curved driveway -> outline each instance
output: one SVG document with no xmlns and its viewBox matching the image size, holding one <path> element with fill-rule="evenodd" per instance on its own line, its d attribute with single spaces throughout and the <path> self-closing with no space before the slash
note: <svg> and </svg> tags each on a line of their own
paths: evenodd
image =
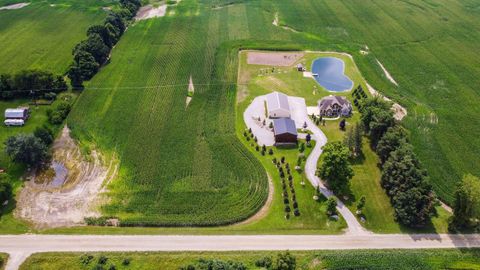
<svg viewBox="0 0 480 270">
<path fill-rule="evenodd" d="M 315 124 L 308 115 L 304 98 L 293 97 L 289 97 L 289 102 L 292 112 L 292 118 L 295 120 L 297 127 L 302 126 L 305 122 L 307 125 L 307 129 L 313 133 L 312 138 L 316 143 L 314 148 L 308 157 L 305 166 L 305 172 L 308 179 L 314 187 L 319 187 L 321 193 L 327 198 L 334 196 L 332 191 L 326 188 L 323 183 L 316 174 L 317 164 L 322 151 L 322 147 L 327 143 L 327 139 L 325 135 Z M 348 226 L 347 233 L 358 235 L 370 234 L 370 232 L 364 229 L 355 216 L 343 203 L 341 200 L 337 200 L 337 210 L 344 218 Z"/>
</svg>

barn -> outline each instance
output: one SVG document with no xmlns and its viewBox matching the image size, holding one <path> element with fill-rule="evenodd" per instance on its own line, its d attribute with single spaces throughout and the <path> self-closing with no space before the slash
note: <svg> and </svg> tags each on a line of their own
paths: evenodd
<svg viewBox="0 0 480 270">
<path fill-rule="evenodd" d="M 276 118 L 278 119 L 274 119 L 273 123 L 275 142 L 276 145 L 289 144 L 296 144 L 297 142 L 297 132 L 295 123 L 292 119 L 288 118 Z"/>
<path fill-rule="evenodd" d="M 268 113 L 268 117 L 271 118 L 289 118 L 290 116 L 290 108 L 288 100 L 288 96 L 282 93 L 276 92 L 274 92 L 267 95 L 266 96 L 266 102 Z"/>
</svg>

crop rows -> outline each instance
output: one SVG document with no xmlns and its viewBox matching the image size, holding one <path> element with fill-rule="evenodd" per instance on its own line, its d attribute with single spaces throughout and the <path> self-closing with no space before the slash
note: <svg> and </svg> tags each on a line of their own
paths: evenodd
<svg viewBox="0 0 480 270">
<path fill-rule="evenodd" d="M 101 150 L 118 152 L 121 164 L 119 176 L 109 187 L 111 200 L 103 209 L 105 215 L 119 216 L 124 225 L 210 225 L 231 223 L 252 215 L 266 201 L 267 179 L 263 168 L 235 136 L 235 113 L 237 63 L 237 48 L 297 48 L 346 51 L 353 55 L 362 72 L 373 86 L 401 102 L 421 108 L 418 115 L 412 112 L 405 122 L 408 127 L 425 126 L 412 131 L 412 143 L 429 172 L 438 193 L 448 201 L 456 179 L 464 172 L 479 173 L 479 138 L 472 135 L 480 132 L 472 115 L 478 115 L 479 96 L 473 89 L 478 85 L 479 59 L 471 54 L 480 34 L 466 32 L 467 27 L 455 34 L 436 12 L 427 11 L 435 19 L 427 20 L 422 12 L 404 2 L 395 3 L 395 8 L 381 1 L 369 3 L 334 1 L 243 1 L 212 10 L 212 4 L 225 4 L 229 1 L 185 0 L 178 5 L 175 16 L 139 22 L 130 27 L 114 50 L 111 62 L 86 87 L 68 120 L 75 134 L 83 140 L 94 142 Z M 457 25 L 479 25 L 472 15 L 461 16 L 449 11 L 463 8 L 462 4 L 442 0 L 441 12 Z M 379 58 L 399 83 L 398 90 L 388 83 L 374 58 Z M 185 109 L 185 100 L 190 75 L 195 87 L 195 94 L 189 106 Z M 296 33 L 271 25 L 277 11 L 281 22 L 300 32 Z M 438 125 L 426 123 L 421 116 L 435 111 L 440 120 Z M 367 44 L 371 53 L 364 56 L 357 52 Z M 444 41 L 438 28 L 446 32 L 450 40 Z M 454 70 L 463 65 L 469 68 L 460 74 Z M 427 7 L 428 3 L 415 0 L 415 4 Z M 459 46 L 448 48 L 448 42 Z M 446 62 L 441 54 L 451 60 Z"/>
</svg>

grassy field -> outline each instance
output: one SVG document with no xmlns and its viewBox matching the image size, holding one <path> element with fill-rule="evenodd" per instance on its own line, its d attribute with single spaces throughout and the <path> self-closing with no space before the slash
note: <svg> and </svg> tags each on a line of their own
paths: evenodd
<svg viewBox="0 0 480 270">
<path fill-rule="evenodd" d="M 96 23 L 100 23 L 106 15 L 106 11 L 102 10 L 102 6 L 112 5 L 112 1 L 96 1 L 53 0 L 49 1 L 29 1 L 31 5 L 15 10 L 0 10 L 0 73 L 11 73 L 19 70 L 37 68 L 51 71 L 58 74 L 65 73 L 72 59 L 71 52 L 76 43 L 85 38 L 87 28 Z M 0 0 L 0 7 L 15 1 Z"/>
<path fill-rule="evenodd" d="M 324 251 L 308 251 L 290 252 L 296 257 L 297 269 L 404 269 L 480 269 L 480 253 L 479 249 L 461 250 L 445 249 L 447 250 L 386 250 Z M 34 254 L 19 268 L 23 270 L 75 269 L 90 269 L 97 264 L 98 258 L 103 255 L 108 258 L 105 266 L 115 265 L 117 269 L 152 269 L 173 270 L 186 265 L 196 263 L 201 258 L 208 259 L 229 260 L 242 263 L 249 269 L 264 269 L 255 266 L 255 262 L 264 257 L 271 257 L 275 261 L 278 252 L 270 251 L 249 251 L 247 252 L 170 252 L 107 253 L 87 253 L 93 256 L 91 262 L 85 266 L 81 262 L 82 253 L 40 253 Z M 122 264 L 127 257 L 130 261 L 128 267 Z"/>
</svg>

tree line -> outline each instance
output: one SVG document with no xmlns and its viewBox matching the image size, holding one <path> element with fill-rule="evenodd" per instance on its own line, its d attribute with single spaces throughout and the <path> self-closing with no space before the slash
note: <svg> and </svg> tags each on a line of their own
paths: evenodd
<svg viewBox="0 0 480 270">
<path fill-rule="evenodd" d="M 113 47 L 118 41 L 126 29 L 128 24 L 134 17 L 141 5 L 140 0 L 120 0 L 120 4 L 121 8 L 117 11 L 110 11 L 103 24 L 99 25 L 94 25 L 88 28 L 87 33 L 87 39 L 82 41 L 76 45 L 72 52 L 73 60 L 66 75 L 70 78 L 72 87 L 77 89 L 83 87 L 83 82 L 91 79 L 98 71 L 101 66 L 105 64 L 109 57 L 110 52 Z"/>
<path fill-rule="evenodd" d="M 390 198 L 394 211 L 396 220 L 402 224 L 411 227 L 421 227 L 426 225 L 430 221 L 430 217 L 435 214 L 436 196 L 429 181 L 428 174 L 423 168 L 419 160 L 413 150 L 413 146 L 409 143 L 407 131 L 394 120 L 391 104 L 378 97 L 361 100 L 359 108 L 361 115 L 361 122 L 365 132 L 370 138 L 372 147 L 379 156 L 382 170 L 381 183 Z"/>
<path fill-rule="evenodd" d="M 12 74 L 0 74 L 0 99 L 4 100 L 16 98 L 25 98 L 29 97 L 36 98 L 40 98 L 51 93 L 58 93 L 67 90 L 68 88 L 67 84 L 61 75 L 55 75 L 48 71 L 34 70 L 25 70 Z"/>
</svg>

